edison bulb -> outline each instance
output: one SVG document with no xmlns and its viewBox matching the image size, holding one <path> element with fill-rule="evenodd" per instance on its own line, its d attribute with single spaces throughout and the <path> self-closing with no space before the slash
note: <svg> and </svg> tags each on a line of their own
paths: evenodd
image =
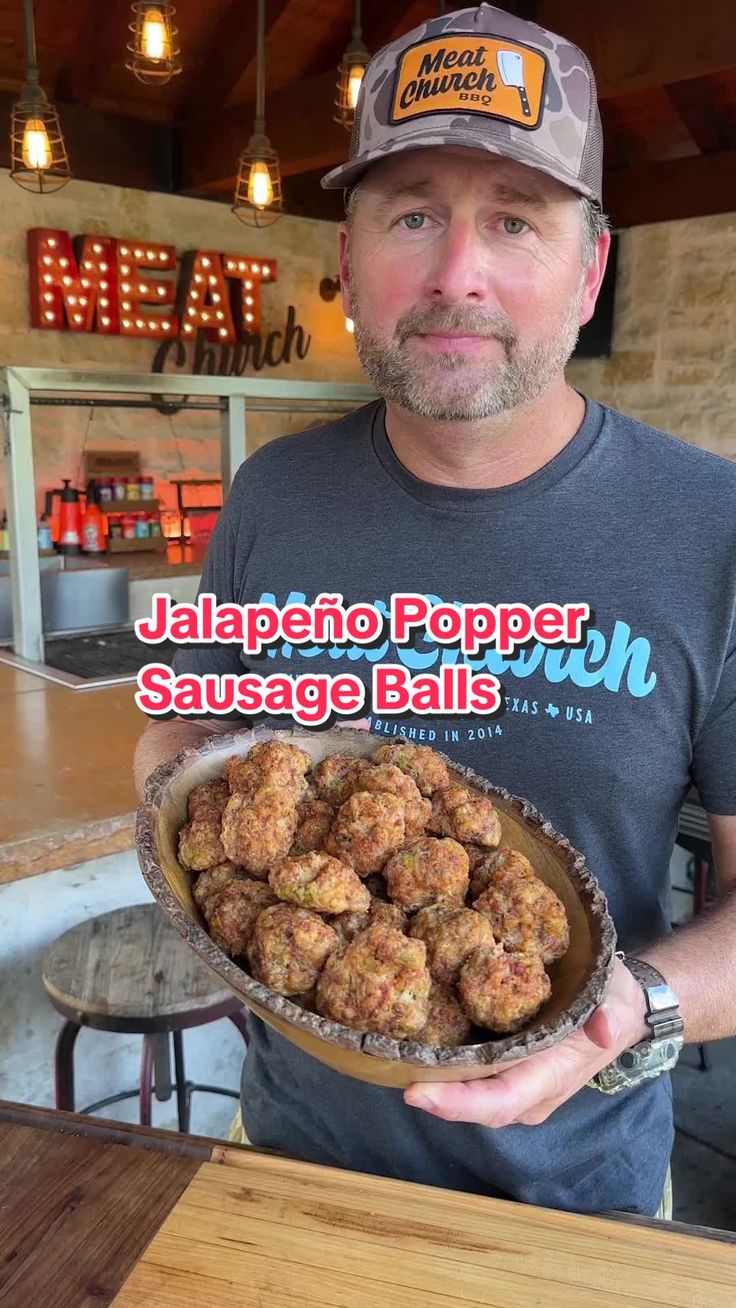
<svg viewBox="0 0 736 1308">
<path fill-rule="evenodd" d="M 267 164 L 260 162 L 255 162 L 251 165 L 248 182 L 248 202 L 257 208 L 267 208 L 273 201 L 273 186 Z"/>
<path fill-rule="evenodd" d="M 350 70 L 348 85 L 348 100 L 350 108 L 355 111 L 357 106 L 360 89 L 364 75 L 365 70 L 361 67 L 355 67 Z"/>
<path fill-rule="evenodd" d="M 166 22 L 160 10 L 151 7 L 145 12 L 142 31 L 142 52 L 145 57 L 153 61 L 158 61 L 171 56 L 170 37 Z"/>
<path fill-rule="evenodd" d="M 23 162 L 28 169 L 35 170 L 41 170 L 48 169 L 51 163 L 51 148 L 45 123 L 40 119 L 29 119 L 24 130 L 22 149 Z"/>
</svg>

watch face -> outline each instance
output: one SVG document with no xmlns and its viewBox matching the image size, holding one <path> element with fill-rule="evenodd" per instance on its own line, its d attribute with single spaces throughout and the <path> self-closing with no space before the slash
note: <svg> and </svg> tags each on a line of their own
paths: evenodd
<svg viewBox="0 0 736 1308">
<path fill-rule="evenodd" d="M 591 1084 L 609 1094 L 634 1087 L 648 1080 L 653 1079 L 675 1066 L 683 1044 L 682 1037 L 674 1036 L 643 1042 L 625 1051 L 611 1064 L 600 1072 Z"/>
</svg>

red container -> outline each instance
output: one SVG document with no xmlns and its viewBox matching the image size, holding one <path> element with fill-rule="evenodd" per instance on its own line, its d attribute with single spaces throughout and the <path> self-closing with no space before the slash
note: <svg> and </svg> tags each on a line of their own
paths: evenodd
<svg viewBox="0 0 736 1308">
<path fill-rule="evenodd" d="M 121 519 L 122 531 L 122 539 L 136 539 L 136 534 L 135 525 L 136 521 L 135 516 L 131 514 L 124 514 Z"/>
</svg>

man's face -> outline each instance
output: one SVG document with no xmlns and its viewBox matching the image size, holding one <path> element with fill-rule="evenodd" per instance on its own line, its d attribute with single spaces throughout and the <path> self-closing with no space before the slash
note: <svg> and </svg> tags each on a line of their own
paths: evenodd
<svg viewBox="0 0 736 1308">
<path fill-rule="evenodd" d="M 373 166 L 364 180 L 350 227 L 340 227 L 340 269 L 345 313 L 354 319 L 356 348 L 365 371 L 384 398 L 414 414 L 436 421 L 474 421 L 490 418 L 537 398 L 560 376 L 576 342 L 580 325 L 591 317 L 605 266 L 608 239 L 601 239 L 592 266 L 583 266 L 581 211 L 578 198 L 569 188 L 525 165 L 472 150 L 440 147 L 412 150 Z"/>
</svg>

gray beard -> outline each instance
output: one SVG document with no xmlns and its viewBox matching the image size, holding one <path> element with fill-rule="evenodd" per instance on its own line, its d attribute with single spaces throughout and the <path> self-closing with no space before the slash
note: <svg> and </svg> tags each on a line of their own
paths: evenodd
<svg viewBox="0 0 736 1308">
<path fill-rule="evenodd" d="M 484 313 L 471 305 L 412 308 L 398 321 L 393 342 L 384 342 L 371 333 L 363 321 L 354 277 L 349 286 L 355 331 L 355 345 L 362 367 L 382 398 L 412 414 L 434 421 L 475 421 L 492 418 L 537 399 L 563 372 L 578 339 L 583 276 L 555 334 L 535 342 L 523 353 L 508 320 L 504 315 Z M 405 343 L 412 335 L 434 331 L 479 333 L 495 337 L 503 345 L 504 357 L 500 363 L 489 366 L 488 374 L 479 379 L 477 363 L 470 362 L 462 353 L 441 352 L 427 358 L 421 367 L 406 354 Z"/>
</svg>

